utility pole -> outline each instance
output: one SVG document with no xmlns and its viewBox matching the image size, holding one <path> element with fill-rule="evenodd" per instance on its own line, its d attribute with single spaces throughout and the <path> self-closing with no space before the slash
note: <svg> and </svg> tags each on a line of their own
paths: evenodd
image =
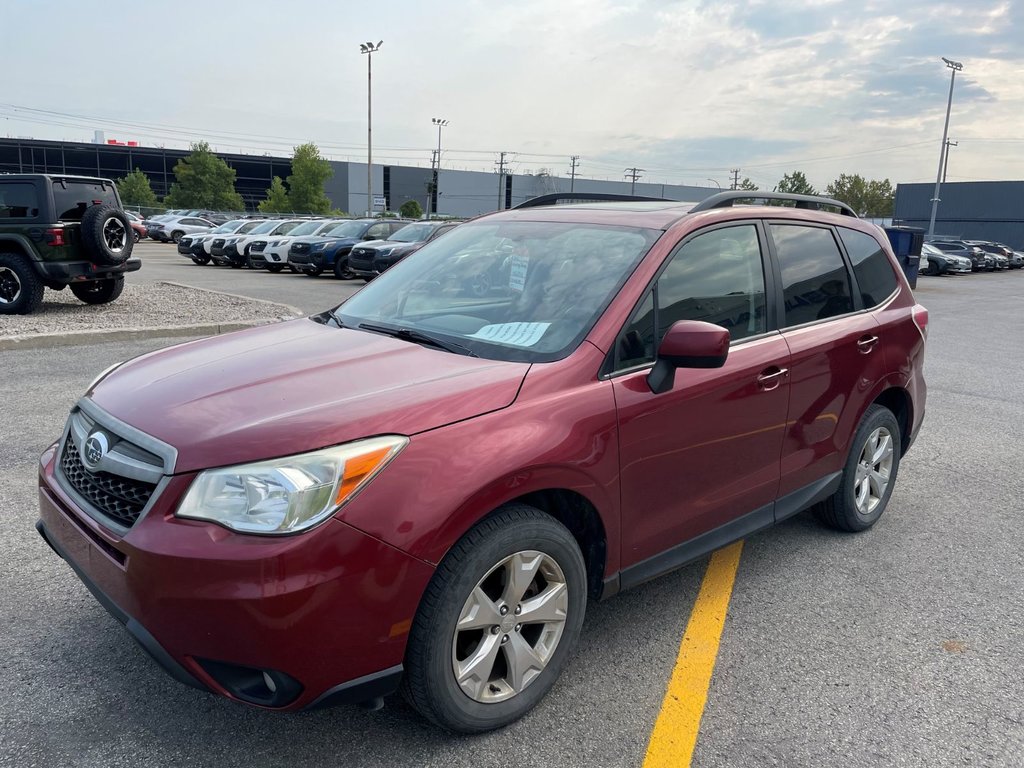
<svg viewBox="0 0 1024 768">
<path fill-rule="evenodd" d="M 504 151 L 500 152 L 500 157 L 497 171 L 498 175 L 498 199 L 497 210 L 502 211 L 503 207 L 505 166 L 505 157 L 508 153 Z"/>
<path fill-rule="evenodd" d="M 956 73 L 964 68 L 962 63 L 950 60 L 942 57 L 947 67 L 952 71 L 942 141 L 940 152 L 939 166 L 932 201 L 932 205 L 927 236 L 933 236 L 934 232 L 941 185 L 943 174 L 945 156 L 947 151 L 948 128 Z"/>
<path fill-rule="evenodd" d="M 431 206 L 435 215 L 437 214 L 439 171 L 441 152 L 441 129 L 449 124 L 449 120 L 434 117 L 431 122 L 437 127 L 438 133 L 438 143 L 436 153 L 434 156 L 432 164 L 433 171 L 432 176 L 432 187 L 431 196 L 432 206 L 428 204 L 427 214 L 427 218 L 430 219 Z"/>
<path fill-rule="evenodd" d="M 948 169 L 948 164 L 949 152 L 950 146 L 958 146 L 958 142 L 950 140 L 945 141 L 945 158 L 943 166 L 942 183 L 946 183 L 946 177 Z"/>
<path fill-rule="evenodd" d="M 731 169 L 730 173 L 732 174 L 733 180 L 730 188 L 733 190 L 739 189 L 739 174 L 741 169 L 737 168 L 735 169 Z"/>
<path fill-rule="evenodd" d="M 430 220 L 430 210 L 432 197 L 433 193 L 432 182 L 428 182 L 425 184 L 426 190 L 426 199 L 424 209 L 426 213 L 426 218 Z M 436 165 L 439 161 L 437 153 L 437 150 L 432 150 L 431 164 L 432 172 L 433 170 L 432 178 L 436 179 Z"/>
<path fill-rule="evenodd" d="M 574 154 L 571 158 L 571 177 L 570 192 L 574 192 L 574 184 L 576 173 L 576 171 L 580 157 L 580 156 Z"/>
<path fill-rule="evenodd" d="M 641 174 L 646 170 L 639 168 L 633 167 L 624 169 L 625 173 L 625 177 L 631 179 L 631 194 L 634 194 L 636 181 L 641 177 Z"/>
</svg>

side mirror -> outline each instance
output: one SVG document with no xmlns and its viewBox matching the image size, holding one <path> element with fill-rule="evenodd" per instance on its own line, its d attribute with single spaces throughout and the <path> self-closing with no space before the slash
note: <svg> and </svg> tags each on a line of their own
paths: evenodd
<svg viewBox="0 0 1024 768">
<path fill-rule="evenodd" d="M 730 336 L 728 330 L 720 326 L 700 321 L 682 320 L 673 324 L 668 330 L 659 346 L 655 365 L 647 379 L 648 385 L 653 393 L 660 394 L 672 389 L 676 368 L 721 368 L 725 363 L 729 352 Z"/>
</svg>

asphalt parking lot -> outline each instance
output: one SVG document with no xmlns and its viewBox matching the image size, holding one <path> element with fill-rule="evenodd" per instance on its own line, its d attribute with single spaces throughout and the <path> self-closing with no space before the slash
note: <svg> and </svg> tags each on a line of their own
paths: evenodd
<svg viewBox="0 0 1024 768">
<path fill-rule="evenodd" d="M 1024 535 L 1020 526 L 1024 507 L 1024 406 L 1018 393 L 1024 374 L 1024 271 L 920 280 L 918 299 L 930 309 L 928 416 L 918 442 L 903 463 L 889 509 L 874 530 L 858 535 L 834 533 L 803 514 L 745 542 L 693 760 L 694 766 L 1019 766 L 1024 764 Z M 379 713 L 348 707 L 289 716 L 253 710 L 179 685 L 157 668 L 34 532 L 36 457 L 58 434 L 73 403 L 95 374 L 112 363 L 169 343 L 152 340 L 0 353 L 5 396 L 0 402 L 0 532 L 8 546 L 0 563 L 0 667 L 5 677 L 0 706 L 0 765 L 164 766 L 169 765 L 264 766 L 640 766 L 707 563 L 702 561 L 589 609 L 580 646 L 566 674 L 536 710 L 507 730 L 478 737 L 453 737 L 430 728 L 396 697 Z M 140 250 L 146 266 L 129 280 L 171 280 L 278 301 L 312 312 L 340 301 L 362 283 L 195 266 L 166 246 L 146 245 Z"/>
</svg>

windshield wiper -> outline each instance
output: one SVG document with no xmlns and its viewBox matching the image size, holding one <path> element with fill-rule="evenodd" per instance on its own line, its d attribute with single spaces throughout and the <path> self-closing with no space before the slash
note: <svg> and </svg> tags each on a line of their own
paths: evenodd
<svg viewBox="0 0 1024 768">
<path fill-rule="evenodd" d="M 357 328 L 388 335 L 395 338 L 428 345 L 453 353 L 474 357 L 479 357 L 473 351 L 464 346 L 451 342 L 444 341 L 430 335 L 417 330 L 406 328 L 394 328 L 365 323 L 360 323 Z"/>
</svg>

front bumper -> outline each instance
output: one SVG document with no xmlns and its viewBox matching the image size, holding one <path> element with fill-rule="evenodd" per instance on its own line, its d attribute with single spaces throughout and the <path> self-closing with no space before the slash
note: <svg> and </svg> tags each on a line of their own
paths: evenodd
<svg viewBox="0 0 1024 768">
<path fill-rule="evenodd" d="M 294 254 L 290 252 L 288 255 L 287 263 L 300 272 L 315 272 L 323 269 L 324 255 L 323 251 Z"/>
<path fill-rule="evenodd" d="M 57 479 L 56 444 L 42 454 L 39 479 L 40 533 L 76 573 L 100 602 L 171 676 L 188 685 L 256 706 L 288 711 L 334 703 L 367 701 L 393 692 L 399 682 L 409 626 L 421 596 L 434 568 L 335 519 L 301 535 L 283 537 L 244 536 L 212 524 L 174 518 L 173 508 L 193 476 L 172 475 L 149 511 L 121 538 L 80 511 Z M 262 682 L 264 671 L 278 684 L 271 688 Z"/>
</svg>

